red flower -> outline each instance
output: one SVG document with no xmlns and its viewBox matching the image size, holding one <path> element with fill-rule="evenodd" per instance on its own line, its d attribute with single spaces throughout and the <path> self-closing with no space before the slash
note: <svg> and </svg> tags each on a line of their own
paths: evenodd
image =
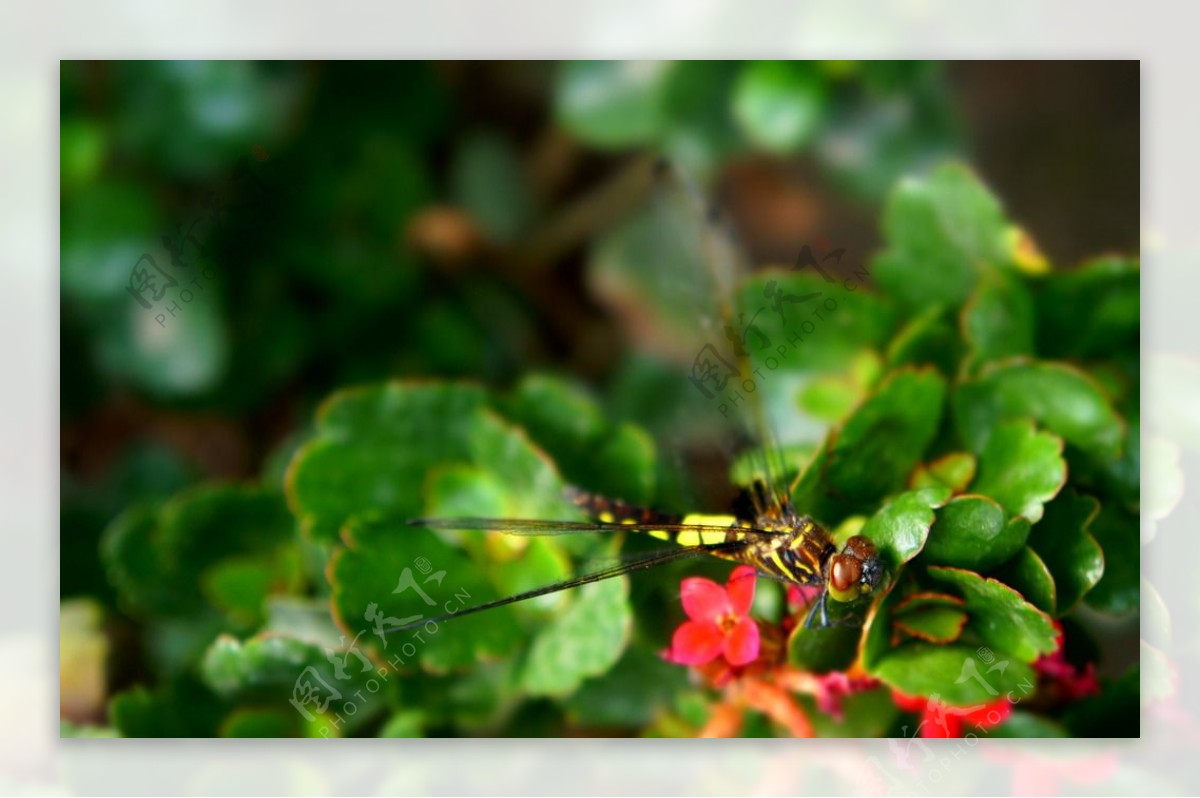
<svg viewBox="0 0 1200 798">
<path fill-rule="evenodd" d="M 823 675 L 816 676 L 814 680 L 816 690 L 815 694 L 819 710 L 839 722 L 843 721 L 843 712 L 842 699 L 847 696 L 874 688 L 879 684 L 879 680 L 869 677 L 852 677 L 844 672 L 834 671 Z"/>
<path fill-rule="evenodd" d="M 1098 693 L 1100 688 L 1093 663 L 1089 663 L 1081 670 L 1066 660 L 1063 649 L 1065 637 L 1063 627 L 1057 619 L 1053 623 L 1058 633 L 1056 650 L 1050 654 L 1040 656 L 1034 663 L 1034 670 L 1049 682 L 1051 692 L 1067 701 L 1072 701 Z"/>
<path fill-rule="evenodd" d="M 901 710 L 919 713 L 917 733 L 922 738 L 962 738 L 966 723 L 978 729 L 987 729 L 999 725 L 1011 715 L 1011 703 L 1003 698 L 990 703 L 968 708 L 951 707 L 934 698 L 914 697 L 893 690 L 893 700 Z"/>
<path fill-rule="evenodd" d="M 740 666 L 753 662 L 759 656 L 760 638 L 758 626 L 749 616 L 749 610 L 754 596 L 756 573 L 752 567 L 742 565 L 733 570 L 725 588 L 706 578 L 693 577 L 684 579 L 681 584 L 681 597 L 684 610 L 689 619 L 675 631 L 670 650 L 664 655 L 667 660 L 678 664 L 703 665 L 721 656 L 731 665 Z"/>
</svg>

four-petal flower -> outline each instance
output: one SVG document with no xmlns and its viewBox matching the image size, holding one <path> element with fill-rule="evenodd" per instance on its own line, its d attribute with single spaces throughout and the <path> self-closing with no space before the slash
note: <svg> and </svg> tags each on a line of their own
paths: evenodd
<svg viewBox="0 0 1200 798">
<path fill-rule="evenodd" d="M 681 586 L 682 605 L 688 618 L 675 632 L 666 659 L 677 664 L 700 665 L 710 662 L 721 656 L 732 666 L 742 666 L 752 662 L 759 656 L 760 640 L 758 625 L 748 616 L 755 590 L 756 572 L 751 566 L 736 567 L 724 587 L 706 578 L 692 577 L 683 580 Z"/>
</svg>

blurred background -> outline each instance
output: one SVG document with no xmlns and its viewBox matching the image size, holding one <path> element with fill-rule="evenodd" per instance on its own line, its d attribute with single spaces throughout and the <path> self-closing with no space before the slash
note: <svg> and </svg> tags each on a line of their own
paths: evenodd
<svg viewBox="0 0 1200 798">
<path fill-rule="evenodd" d="M 596 290 L 588 265 L 627 242 L 637 179 L 648 158 L 663 153 L 727 207 L 752 264 L 788 264 L 802 245 L 829 240 L 860 263 L 878 246 L 881 203 L 894 180 L 954 156 L 968 161 L 1055 265 L 1068 266 L 1087 255 L 1139 249 L 1139 74 L 1137 62 L 1022 62 L 408 63 L 64 62 L 61 67 L 61 597 L 64 625 L 92 630 L 105 617 L 108 639 L 132 643 L 106 674 L 73 674 L 63 696 L 64 718 L 101 722 L 104 697 L 139 679 L 138 630 L 117 599 L 98 553 L 103 529 L 123 510 L 209 480 L 280 480 L 290 455 L 308 432 L 317 403 L 343 385 L 404 376 L 469 377 L 502 390 L 533 371 L 563 373 L 591 385 L 618 416 L 637 365 L 633 344 L 645 306 Z M 85 633 L 72 644 L 105 645 Z"/>
</svg>

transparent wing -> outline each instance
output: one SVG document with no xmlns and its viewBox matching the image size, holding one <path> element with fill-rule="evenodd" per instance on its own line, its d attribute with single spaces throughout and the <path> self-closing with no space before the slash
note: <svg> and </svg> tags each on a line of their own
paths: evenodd
<svg viewBox="0 0 1200 798">
<path fill-rule="evenodd" d="M 734 553 L 747 546 L 746 541 L 731 541 L 722 543 L 665 549 L 629 557 L 609 566 L 591 570 L 567 580 L 477 605 L 461 610 L 387 629 L 385 633 L 390 634 L 424 626 L 431 622 L 440 623 L 450 619 L 473 614 L 546 595 L 677 561 L 705 555 L 726 554 Z"/>
<path fill-rule="evenodd" d="M 549 520 L 462 517 L 458 518 L 431 518 L 409 520 L 408 524 L 432 529 L 500 531 L 507 534 L 537 536 L 626 531 L 641 532 L 709 532 L 724 533 L 729 531 L 729 526 L 697 524 L 652 524 L 584 522 Z M 783 534 L 768 530 L 736 527 L 738 534 L 759 539 L 777 537 Z"/>
<path fill-rule="evenodd" d="M 671 412 L 666 424 L 659 425 L 660 449 L 698 459 L 714 459 L 712 483 L 728 485 L 731 462 L 740 454 L 752 460 L 749 470 L 762 478 L 762 487 L 749 495 L 760 515 L 780 506 L 788 494 L 781 450 L 762 402 L 750 354 L 764 344 L 754 316 L 739 309 L 737 293 L 749 270 L 722 210 L 680 170 L 662 161 L 656 167 L 655 187 L 644 201 L 633 206 L 618 234 L 605 241 L 592 258 L 593 288 L 626 319 L 626 329 L 640 348 L 674 367 L 676 384 L 670 394 Z M 702 497 L 717 495 L 711 484 L 698 492 Z"/>
</svg>

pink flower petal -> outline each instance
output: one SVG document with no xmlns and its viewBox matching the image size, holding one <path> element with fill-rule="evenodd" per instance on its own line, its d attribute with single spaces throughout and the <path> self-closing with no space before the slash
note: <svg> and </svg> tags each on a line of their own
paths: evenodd
<svg viewBox="0 0 1200 798">
<path fill-rule="evenodd" d="M 757 573 L 753 567 L 742 565 L 734 569 L 727 582 L 727 594 L 733 613 L 739 616 L 744 616 L 748 615 L 754 596 L 757 577 Z"/>
<path fill-rule="evenodd" d="M 728 595 L 723 587 L 708 579 L 700 577 L 691 577 L 681 580 L 681 599 L 684 610 L 688 617 L 694 621 L 715 621 L 719 616 L 730 613 L 731 609 Z"/>
<path fill-rule="evenodd" d="M 725 643 L 724 636 L 718 626 L 714 623 L 698 621 L 687 621 L 677 628 L 673 636 L 671 649 L 667 658 L 676 664 L 699 665 L 712 661 L 720 654 Z"/>
<path fill-rule="evenodd" d="M 754 661 L 758 657 L 760 646 L 760 637 L 759 630 L 755 622 L 749 618 L 742 618 L 728 633 L 724 640 L 724 650 L 725 658 L 731 665 L 738 666 L 747 664 Z"/>
</svg>

